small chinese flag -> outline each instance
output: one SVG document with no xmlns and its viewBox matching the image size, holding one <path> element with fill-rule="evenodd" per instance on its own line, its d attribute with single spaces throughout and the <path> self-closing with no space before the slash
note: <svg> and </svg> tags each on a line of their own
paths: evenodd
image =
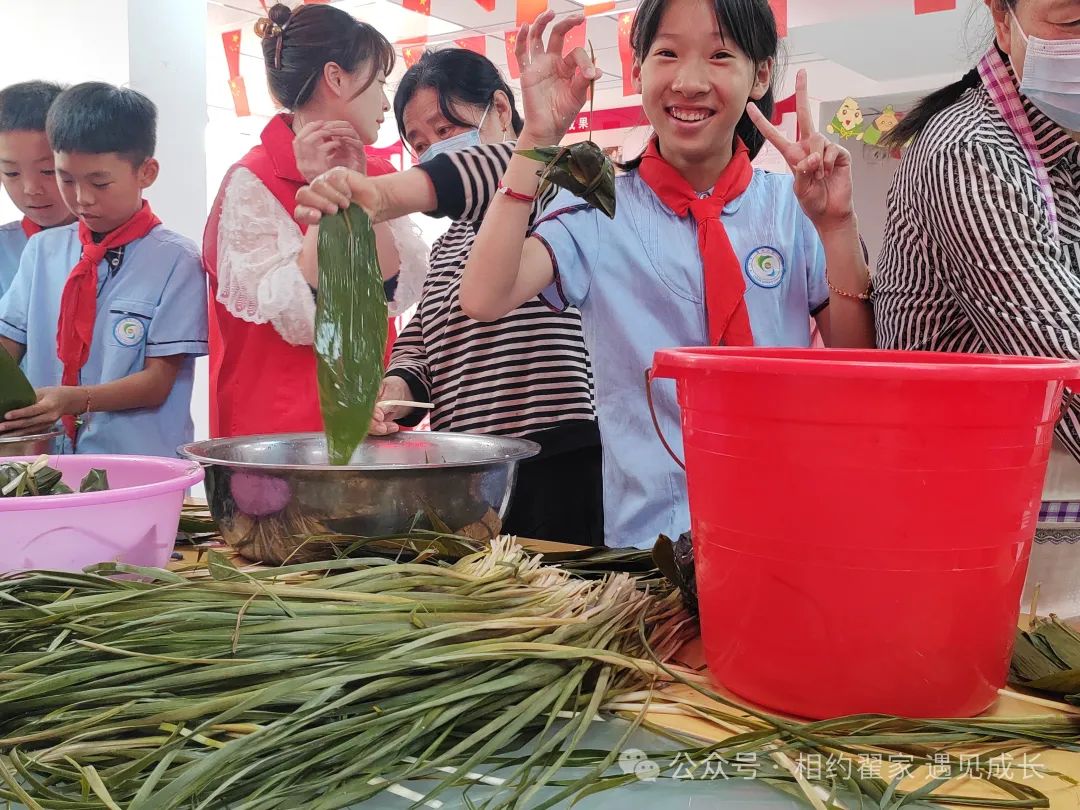
<svg viewBox="0 0 1080 810">
<path fill-rule="evenodd" d="M 494 11 L 496 6 L 496 0 L 476 0 L 477 4 L 489 12 Z"/>
<path fill-rule="evenodd" d="M 516 45 L 518 37 L 518 31 L 516 29 L 506 33 L 505 38 L 505 46 L 508 69 L 511 79 L 520 79 L 520 69 L 515 52 Z"/>
<path fill-rule="evenodd" d="M 597 2 L 587 3 L 584 7 L 584 13 L 586 17 L 607 12 L 613 10 L 616 6 L 615 0 L 598 0 Z"/>
<path fill-rule="evenodd" d="M 564 57 L 576 48 L 581 48 L 586 49 L 587 35 L 587 23 L 582 23 L 569 31 L 566 36 L 564 43 L 563 52 Z"/>
<path fill-rule="evenodd" d="M 487 49 L 486 46 L 487 35 L 479 35 L 455 40 L 455 44 L 459 47 L 464 49 L 469 50 L 482 56 L 486 56 Z"/>
<path fill-rule="evenodd" d="M 623 80 L 623 95 L 628 96 L 637 94 L 632 82 L 632 71 L 634 63 L 634 56 L 630 38 L 635 15 L 634 11 L 618 15 L 618 42 Z"/>
<path fill-rule="evenodd" d="M 402 0 L 402 6 L 404 9 L 428 16 L 431 14 L 431 0 Z"/>
<path fill-rule="evenodd" d="M 239 60 L 240 54 L 241 32 L 240 30 L 229 31 L 223 32 L 222 37 L 228 68 L 230 79 L 240 75 Z"/>
<path fill-rule="evenodd" d="M 788 0 L 768 0 L 774 14 L 778 31 L 778 35 L 782 38 L 788 37 Z"/>
<path fill-rule="evenodd" d="M 538 16 L 547 10 L 548 6 L 548 0 L 516 0 L 516 24 L 520 29 L 520 26 L 527 23 L 532 24 Z"/>
<path fill-rule="evenodd" d="M 915 0 L 914 5 L 915 14 L 917 15 L 947 11 L 955 10 L 957 6 L 956 0 Z"/>
<path fill-rule="evenodd" d="M 238 75 L 229 80 L 230 89 L 233 100 L 235 113 L 239 117 L 245 117 L 250 115 L 250 111 L 244 79 Z"/>
<path fill-rule="evenodd" d="M 426 49 L 423 44 L 405 46 L 402 50 L 402 55 L 406 68 L 410 68 L 416 64 L 424 53 Z"/>
</svg>

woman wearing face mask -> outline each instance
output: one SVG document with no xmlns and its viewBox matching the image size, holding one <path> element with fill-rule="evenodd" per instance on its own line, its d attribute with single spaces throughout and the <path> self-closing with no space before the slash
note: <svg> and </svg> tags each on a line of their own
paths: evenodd
<svg viewBox="0 0 1080 810">
<path fill-rule="evenodd" d="M 384 85 L 394 63 L 393 46 L 373 27 L 330 5 L 302 5 L 295 11 L 276 3 L 255 27 L 261 38 L 269 88 L 278 104 L 290 112 L 275 116 L 263 130 L 259 144 L 228 171 L 209 217 L 202 249 L 212 295 L 210 329 L 211 435 L 222 436 L 322 431 L 313 343 L 317 269 L 313 259 L 301 270 L 300 254 L 315 255 L 317 230 L 298 226 L 291 216 L 297 189 L 332 166 L 345 166 L 374 175 L 395 171 L 385 160 L 366 157 L 364 147 L 376 141 L 388 105 Z M 406 219 L 376 225 L 376 239 L 392 316 L 416 303 L 427 268 L 427 249 L 414 226 Z"/>
<path fill-rule="evenodd" d="M 873 285 L 879 347 L 884 348 L 1052 356 L 1080 360 L 1080 0 L 988 0 L 997 39 L 978 64 L 961 81 L 926 98 L 891 135 L 891 146 L 901 146 L 914 139 L 902 160 L 890 197 L 885 247 Z M 1080 410 L 1075 400 L 1060 424 L 1049 473 L 1030 580 L 1055 571 L 1074 578 L 1080 558 Z"/>
<path fill-rule="evenodd" d="M 540 443 L 543 453 L 520 467 L 515 495 L 503 532 L 528 537 L 597 545 L 603 544 L 601 454 L 592 396 L 592 376 L 578 312 L 555 313 L 536 299 L 493 323 L 477 323 L 464 315 L 458 301 L 461 275 L 481 220 L 495 195 L 523 124 L 512 91 L 489 60 L 465 49 L 429 51 L 402 77 L 393 106 L 401 134 L 422 163 L 403 173 L 375 178 L 337 169 L 312 185 L 348 204 L 343 189 L 375 215 L 394 217 L 417 211 L 455 220 L 431 251 L 429 273 L 418 310 L 396 342 L 379 400 L 431 401 L 436 406 L 431 415 L 432 429 L 524 437 Z M 377 411 L 371 432 L 382 435 L 419 422 L 424 414 L 401 406 Z M 321 213 L 303 205 L 297 212 L 301 222 L 317 222 Z M 554 195 L 554 190 L 534 205 L 533 218 Z M 300 192 L 298 202 L 313 201 L 310 188 Z"/>
</svg>

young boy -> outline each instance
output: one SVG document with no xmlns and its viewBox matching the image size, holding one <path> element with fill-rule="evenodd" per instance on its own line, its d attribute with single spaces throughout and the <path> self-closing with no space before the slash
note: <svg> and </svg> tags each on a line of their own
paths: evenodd
<svg viewBox="0 0 1080 810">
<path fill-rule="evenodd" d="M 21 254 L 30 236 L 44 229 L 75 222 L 75 217 L 63 203 L 55 177 L 53 154 L 45 133 L 46 117 L 49 108 L 63 88 L 55 83 L 32 81 L 9 86 L 0 91 L 0 181 L 11 200 L 23 215 L 22 220 L 0 225 L 0 297 L 8 289 L 17 271 Z"/>
<path fill-rule="evenodd" d="M 157 108 L 141 93 L 100 83 L 83 83 L 62 92 L 49 111 L 46 127 L 65 204 L 78 217 L 78 223 L 44 232 L 28 242 L 13 284 L 0 302 L 0 346 L 18 359 L 25 355 L 27 375 L 40 396 L 37 405 L 0 415 L 0 433 L 46 430 L 62 419 L 66 433 L 63 450 L 84 453 L 122 453 L 170 456 L 194 434 L 190 410 L 195 356 L 207 351 L 207 307 L 204 272 L 194 243 L 162 227 L 141 195 L 157 178 L 159 167 L 154 157 Z"/>
</svg>

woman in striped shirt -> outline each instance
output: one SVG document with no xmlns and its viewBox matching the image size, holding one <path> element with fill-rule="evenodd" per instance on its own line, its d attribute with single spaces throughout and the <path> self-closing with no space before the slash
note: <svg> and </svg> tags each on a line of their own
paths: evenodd
<svg viewBox="0 0 1080 810">
<path fill-rule="evenodd" d="M 957 83 L 926 98 L 890 137 L 894 147 L 915 140 L 902 160 L 890 197 L 885 246 L 873 285 L 879 347 L 886 348 L 1049 356 L 1080 359 L 1080 54 L 1080 2 L 1076 0 L 990 0 L 997 40 L 977 66 Z M 1065 520 L 1080 525 L 1080 407 L 1074 402 L 1060 425 L 1044 498 L 1043 523 Z"/>
<path fill-rule="evenodd" d="M 429 271 L 418 310 L 397 339 L 379 400 L 432 401 L 431 426 L 436 430 L 505 435 L 530 439 L 542 445 L 541 455 L 521 466 L 515 494 L 503 531 L 527 537 L 597 545 L 604 543 L 600 440 L 594 413 L 591 370 L 577 311 L 556 313 L 536 299 L 494 323 L 479 323 L 466 317 L 457 301 L 461 275 L 479 224 L 496 193 L 523 123 L 515 105 L 513 93 L 489 59 L 464 49 L 429 51 L 405 74 L 395 95 L 394 108 L 401 135 L 420 158 L 420 166 L 402 173 L 374 178 L 348 172 L 354 198 L 381 220 L 418 212 L 453 218 L 453 224 L 432 248 Z M 372 433 L 383 434 L 420 423 L 424 413 L 398 406 L 377 411 Z M 534 217 L 554 195 L 554 191 L 535 205 Z"/>
</svg>

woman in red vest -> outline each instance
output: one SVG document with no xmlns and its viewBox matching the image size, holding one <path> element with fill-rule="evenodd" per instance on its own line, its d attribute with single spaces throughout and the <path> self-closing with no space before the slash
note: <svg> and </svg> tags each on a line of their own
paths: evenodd
<svg viewBox="0 0 1080 810">
<path fill-rule="evenodd" d="M 321 431 L 313 337 L 317 279 L 304 277 L 300 255 L 316 249 L 317 230 L 308 231 L 291 218 L 297 189 L 332 166 L 348 166 L 374 176 L 395 171 L 386 160 L 365 157 L 364 145 L 374 143 L 388 106 L 383 86 L 396 58 L 391 43 L 373 27 L 330 5 L 303 5 L 294 12 L 279 3 L 255 27 L 262 39 L 269 87 L 276 102 L 290 112 L 275 116 L 262 132 L 261 141 L 227 172 L 209 217 L 203 243 L 204 265 L 210 281 L 210 430 L 213 437 Z M 410 220 L 405 218 L 375 227 L 391 315 L 396 315 L 417 301 L 427 269 L 427 249 Z"/>
</svg>

